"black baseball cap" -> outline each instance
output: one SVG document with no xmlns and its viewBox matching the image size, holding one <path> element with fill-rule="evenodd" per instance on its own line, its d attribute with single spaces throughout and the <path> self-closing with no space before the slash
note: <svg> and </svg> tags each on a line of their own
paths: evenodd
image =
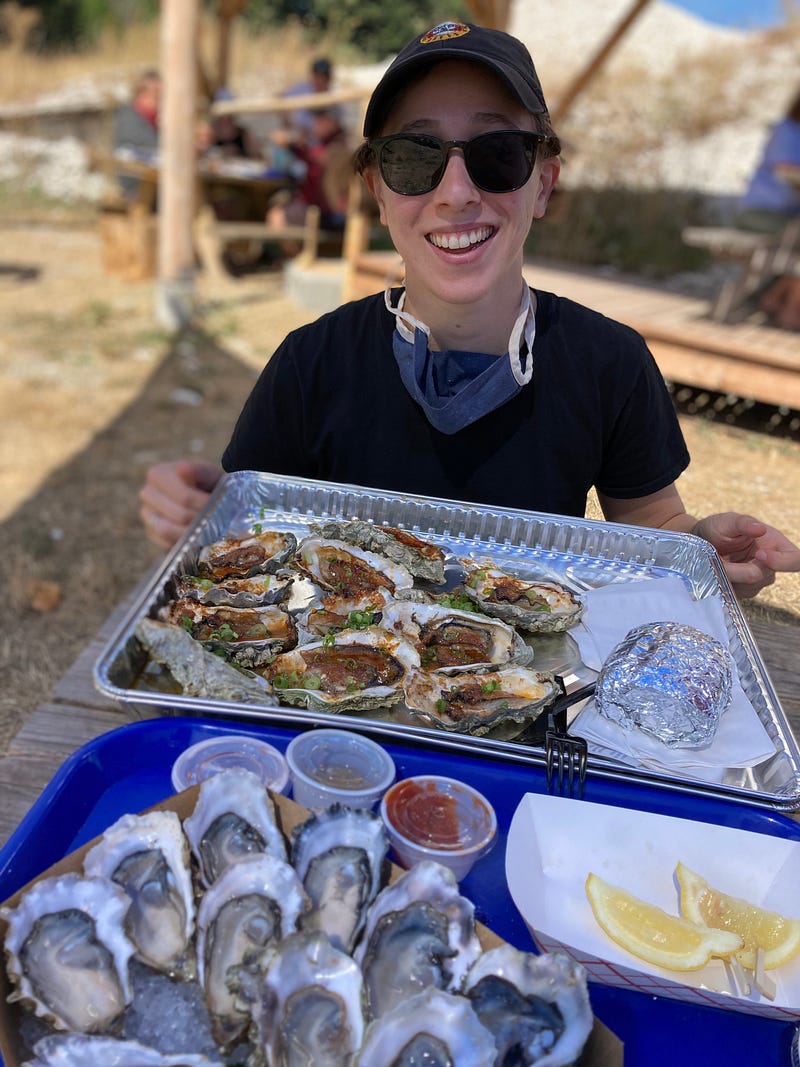
<svg viewBox="0 0 800 1067">
<path fill-rule="evenodd" d="M 523 106 L 531 113 L 546 113 L 547 109 L 541 85 L 530 54 L 522 41 L 502 31 L 460 22 L 444 22 L 436 25 L 420 37 L 416 37 L 403 48 L 390 65 L 372 94 L 366 112 L 363 132 L 365 137 L 376 136 L 397 95 L 411 79 L 436 62 L 447 59 L 464 59 L 483 65 L 498 75 Z"/>
<path fill-rule="evenodd" d="M 320 57 L 313 61 L 311 69 L 313 73 L 327 75 L 331 75 L 332 67 L 330 60 L 325 57 Z"/>
</svg>

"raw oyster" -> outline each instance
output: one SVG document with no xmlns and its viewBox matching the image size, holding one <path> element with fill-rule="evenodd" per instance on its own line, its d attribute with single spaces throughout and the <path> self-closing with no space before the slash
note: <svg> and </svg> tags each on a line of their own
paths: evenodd
<svg viewBox="0 0 800 1067">
<path fill-rule="evenodd" d="M 36 1058 L 25 1062 L 21 1067 L 223 1067 L 222 1061 L 210 1060 L 206 1056 L 190 1053 L 165 1054 L 134 1041 L 78 1034 L 48 1036 L 37 1041 L 33 1049 Z"/>
<path fill-rule="evenodd" d="M 294 580 L 292 576 L 269 574 L 263 574 L 245 578 L 234 577 L 215 582 L 208 578 L 190 574 L 181 574 L 174 579 L 176 599 L 187 598 L 203 604 L 216 605 L 222 604 L 234 607 L 258 607 L 285 602 L 290 593 Z"/>
<path fill-rule="evenodd" d="M 481 1023 L 467 998 L 430 987 L 422 992 L 403 1000 L 392 1010 L 369 1024 L 363 1045 L 356 1062 L 356 1067 L 409 1067 L 416 1064 L 424 1064 L 428 1067 L 489 1067 L 495 1060 L 495 1043 L 493 1037 Z"/>
<path fill-rule="evenodd" d="M 365 1027 L 362 974 L 351 957 L 333 946 L 322 933 L 294 933 L 274 949 L 265 973 L 261 1003 L 252 1010 L 260 1044 L 270 1067 L 349 1067 L 355 1054 L 362 1044 Z"/>
<path fill-rule="evenodd" d="M 384 557 L 338 540 L 310 537 L 303 540 L 298 547 L 295 561 L 298 568 L 326 593 L 322 600 L 322 607 L 344 614 L 354 611 L 377 609 L 390 601 L 396 590 L 413 587 L 413 576 L 405 567 L 391 562 Z"/>
<path fill-rule="evenodd" d="M 123 921 L 130 902 L 123 890 L 107 880 L 83 878 L 74 873 L 38 881 L 24 894 L 17 907 L 0 909 L 0 914 L 8 923 L 5 945 L 9 978 L 19 987 L 8 999 L 30 1003 L 37 1014 L 59 1029 L 87 1032 L 101 1032 L 108 1029 L 132 1000 L 128 967 L 135 948 L 123 932 Z"/>
<path fill-rule="evenodd" d="M 511 721 L 521 724 L 537 718 L 561 691 L 551 672 L 536 671 L 521 667 L 510 667 L 479 673 L 464 671 L 445 675 L 434 672 L 411 671 L 404 686 L 405 702 L 411 711 L 424 717 L 435 725 L 448 730 L 480 736 L 499 724 Z"/>
<path fill-rule="evenodd" d="M 196 640 L 212 651 L 220 651 L 239 665 L 250 668 L 262 666 L 272 661 L 277 653 L 293 647 L 297 641 L 297 628 L 291 616 L 277 604 L 258 608 L 243 608 L 206 605 L 185 598 L 166 604 L 158 614 L 163 621 L 182 627 Z"/>
<path fill-rule="evenodd" d="M 464 992 L 470 999 L 480 1020 L 493 1035 L 497 1046 L 496 1067 L 504 1067 L 513 1055 L 513 1062 L 521 1067 L 567 1067 L 576 1061 L 592 1029 L 593 1019 L 584 967 L 562 954 L 537 954 L 522 952 L 505 943 L 484 953 L 471 968 L 464 985 Z"/>
<path fill-rule="evenodd" d="M 569 589 L 557 583 L 548 581 L 528 581 L 509 574 L 491 565 L 480 566 L 469 560 L 462 560 L 466 573 L 463 589 L 465 594 L 475 601 L 485 612 L 529 632 L 548 633 L 563 631 L 575 625 L 579 620 L 584 606 Z"/>
<path fill-rule="evenodd" d="M 268 691 L 263 681 L 227 663 L 220 657 L 208 651 L 182 628 L 145 617 L 136 624 L 135 636 L 152 659 L 166 668 L 186 695 L 242 703 L 263 703 L 268 696 Z"/>
<path fill-rule="evenodd" d="M 394 601 L 382 611 L 381 626 L 411 641 L 416 645 L 423 669 L 444 673 L 511 663 L 525 665 L 533 659 L 533 650 L 512 627 L 501 621 L 434 604 L 417 603 L 410 601 Z"/>
<path fill-rule="evenodd" d="M 311 525 L 312 532 L 322 538 L 340 540 L 379 554 L 403 566 L 414 576 L 438 585 L 445 581 L 445 555 L 441 549 L 405 530 L 389 526 L 378 526 L 363 520 L 331 520 L 317 526 Z"/>
<path fill-rule="evenodd" d="M 137 957 L 152 968 L 173 975 L 189 976 L 191 971 L 187 957 L 194 926 L 194 902 L 189 865 L 189 849 L 177 814 L 169 811 L 156 811 L 138 815 L 124 815 L 105 831 L 100 842 L 87 853 L 83 864 L 86 877 L 107 878 L 119 885 L 131 900 L 125 919 L 125 931 L 135 946 Z"/>
<path fill-rule="evenodd" d="M 257 775 L 244 769 L 226 769 L 201 782 L 195 809 L 184 821 L 184 829 L 193 854 L 198 862 L 202 883 L 208 889 L 230 865 L 251 854 L 267 852 L 287 861 L 286 843 L 277 823 L 274 803 Z"/>
<path fill-rule="evenodd" d="M 243 538 L 224 538 L 206 546 L 200 551 L 197 567 L 198 575 L 219 582 L 231 577 L 245 578 L 260 573 L 275 572 L 293 557 L 298 542 L 294 534 L 285 531 L 268 530 L 258 532 Z"/>
<path fill-rule="evenodd" d="M 353 956 L 362 968 L 371 1017 L 379 1017 L 406 998 L 431 985 L 454 993 L 459 991 L 467 972 L 482 951 L 475 929 L 473 904 L 459 893 L 458 884 L 452 872 L 441 864 L 426 859 L 405 872 L 392 884 L 381 891 L 368 912 L 365 930 Z"/>
<path fill-rule="evenodd" d="M 393 704 L 401 699 L 404 681 L 408 671 L 419 664 L 419 657 L 410 643 L 375 626 L 359 631 L 347 630 L 301 646 L 280 655 L 264 670 L 264 677 L 271 683 L 276 694 L 282 702 L 319 711 L 335 712 L 365 710 Z"/>
<path fill-rule="evenodd" d="M 382 818 L 372 811 L 355 810 L 337 804 L 312 816 L 292 830 L 291 853 L 292 863 L 310 897 L 312 908 L 302 919 L 302 929 L 319 930 L 327 935 L 335 947 L 351 953 L 365 922 L 367 909 L 379 892 L 383 864 L 388 848 L 388 840 Z"/>
<path fill-rule="evenodd" d="M 274 856 L 264 853 L 242 859 L 228 868 L 203 896 L 199 909 L 197 947 L 199 981 L 204 990 L 215 1041 L 228 1048 L 245 1030 L 249 1022 L 249 1012 L 241 1008 L 237 996 L 237 988 L 243 979 L 239 971 L 246 971 L 249 977 L 262 973 L 268 948 L 295 931 L 300 917 L 309 905 L 299 877 L 288 863 Z"/>
</svg>

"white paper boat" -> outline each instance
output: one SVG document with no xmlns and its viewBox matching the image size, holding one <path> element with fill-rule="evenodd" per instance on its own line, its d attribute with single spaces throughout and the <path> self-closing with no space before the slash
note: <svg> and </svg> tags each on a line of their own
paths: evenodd
<svg viewBox="0 0 800 1067">
<path fill-rule="evenodd" d="M 679 860 L 708 880 L 717 889 L 788 916 L 800 915 L 797 891 L 800 880 L 800 842 L 743 830 L 548 795 L 526 794 L 516 810 L 507 840 L 506 875 L 510 892 L 537 945 L 544 951 L 564 951 L 587 968 L 589 981 L 638 990 L 648 994 L 786 1020 L 800 1018 L 800 955 L 781 968 L 767 972 L 778 988 L 773 1002 L 754 989 L 748 997 L 733 995 L 723 962 L 715 959 L 699 971 L 677 972 L 653 966 L 620 949 L 596 923 L 583 887 L 590 871 L 673 914 L 680 914 L 675 868 Z"/>
</svg>

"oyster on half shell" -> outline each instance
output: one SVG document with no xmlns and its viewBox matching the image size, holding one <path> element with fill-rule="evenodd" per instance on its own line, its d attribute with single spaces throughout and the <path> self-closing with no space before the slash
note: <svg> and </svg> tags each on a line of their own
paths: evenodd
<svg viewBox="0 0 800 1067">
<path fill-rule="evenodd" d="M 297 628 L 291 616 L 281 606 L 273 605 L 257 608 L 245 608 L 205 605 L 189 599 L 183 599 L 166 604 L 158 613 L 162 620 L 185 629 L 195 639 L 212 651 L 221 651 L 240 666 L 251 668 L 262 666 L 272 661 L 277 653 L 295 645 L 297 641 Z"/>
<path fill-rule="evenodd" d="M 120 1040 L 103 1036 L 93 1036 L 71 1033 L 45 1037 L 36 1042 L 33 1048 L 35 1059 L 26 1061 L 21 1067 L 185 1067 L 223 1067 L 222 1062 L 194 1053 L 165 1054 L 132 1040 Z"/>
<path fill-rule="evenodd" d="M 413 576 L 406 568 L 379 555 L 339 540 L 307 537 L 298 546 L 295 560 L 296 566 L 324 591 L 321 606 L 341 614 L 379 608 L 393 598 L 396 590 L 413 587 Z"/>
<path fill-rule="evenodd" d="M 340 540 L 379 554 L 403 566 L 416 577 L 438 585 L 445 581 L 445 554 L 439 547 L 418 537 L 406 530 L 388 526 L 379 526 L 363 520 L 337 520 L 328 521 L 318 526 L 311 525 L 312 532 L 322 538 Z"/>
<path fill-rule="evenodd" d="M 368 627 L 359 631 L 346 630 L 318 641 L 299 646 L 278 656 L 264 671 L 264 676 L 272 685 L 281 702 L 327 712 L 359 711 L 390 705 L 402 699 L 404 680 L 410 670 L 419 666 L 419 657 L 410 643 L 377 627 Z"/>
<path fill-rule="evenodd" d="M 547 581 L 529 581 L 507 573 L 488 562 L 484 566 L 470 560 L 461 560 L 466 572 L 462 590 L 485 612 L 529 632 L 542 633 L 562 632 L 578 623 L 584 606 L 569 589 L 555 582 Z"/>
<path fill-rule="evenodd" d="M 178 599 L 185 598 L 209 605 L 227 605 L 233 607 L 260 607 L 284 602 L 290 595 L 294 578 L 288 575 L 262 574 L 244 578 L 232 577 L 215 582 L 208 578 L 192 574 L 182 574 L 173 579 Z"/>
<path fill-rule="evenodd" d="M 446 675 L 434 672 L 411 671 L 404 686 L 405 701 L 410 711 L 447 730 L 480 736 L 501 723 L 514 722 L 520 724 L 531 721 L 539 716 L 562 691 L 552 673 L 520 667 L 508 667 L 484 672 L 463 671 Z"/>
<path fill-rule="evenodd" d="M 297 546 L 296 536 L 288 531 L 264 530 L 242 538 L 223 538 L 202 548 L 199 554 L 197 567 L 198 575 L 219 582 L 231 577 L 245 578 L 256 574 L 276 571 L 292 558 Z"/>
</svg>

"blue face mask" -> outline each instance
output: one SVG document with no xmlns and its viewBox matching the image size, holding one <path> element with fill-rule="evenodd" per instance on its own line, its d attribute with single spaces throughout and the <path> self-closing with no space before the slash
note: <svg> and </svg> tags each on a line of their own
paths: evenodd
<svg viewBox="0 0 800 1067">
<path fill-rule="evenodd" d="M 452 435 L 505 404 L 532 379 L 532 349 L 535 332 L 535 320 L 532 296 L 528 287 L 524 286 L 520 310 L 509 340 L 509 351 L 507 356 L 451 350 L 431 352 L 428 347 L 429 328 L 402 309 L 406 293 L 402 293 L 397 307 L 391 307 L 389 289 L 385 295 L 386 308 L 396 316 L 397 322 L 393 337 L 393 351 L 403 383 L 410 396 L 420 405 L 429 423 L 442 433 Z"/>
</svg>

